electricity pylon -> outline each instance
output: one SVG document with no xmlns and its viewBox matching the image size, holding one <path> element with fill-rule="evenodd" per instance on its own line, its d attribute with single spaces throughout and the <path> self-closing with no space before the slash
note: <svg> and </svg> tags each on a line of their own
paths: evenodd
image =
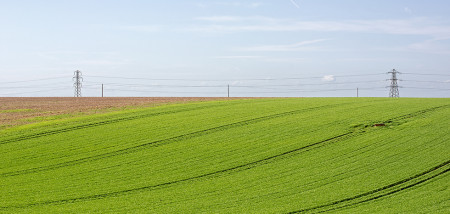
<svg viewBox="0 0 450 214">
<path fill-rule="evenodd" d="M 390 84 L 389 89 L 390 87 L 389 97 L 399 97 L 399 90 L 397 74 L 399 74 L 401 73 L 394 69 L 391 71 L 387 73 L 391 74 L 391 78 L 387 80 L 391 81 L 390 82 Z"/>
<path fill-rule="evenodd" d="M 73 80 L 75 81 L 74 84 L 75 91 L 74 92 L 74 97 L 81 97 L 81 90 L 83 78 L 80 76 L 82 76 L 82 72 L 78 70 L 74 72 L 74 75 Z"/>
</svg>

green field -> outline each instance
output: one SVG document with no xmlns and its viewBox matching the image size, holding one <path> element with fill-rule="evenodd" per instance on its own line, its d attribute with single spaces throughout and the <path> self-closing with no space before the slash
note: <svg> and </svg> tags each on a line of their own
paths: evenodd
<svg viewBox="0 0 450 214">
<path fill-rule="evenodd" d="M 0 131 L 0 213 L 81 213 L 92 212 L 199 213 L 318 213 L 322 212 L 345 213 L 450 213 L 450 99 L 328 98 L 282 98 L 270 99 L 219 101 L 171 105 L 46 122 L 7 129 Z M 373 124 L 385 124 L 376 128 Z"/>
</svg>

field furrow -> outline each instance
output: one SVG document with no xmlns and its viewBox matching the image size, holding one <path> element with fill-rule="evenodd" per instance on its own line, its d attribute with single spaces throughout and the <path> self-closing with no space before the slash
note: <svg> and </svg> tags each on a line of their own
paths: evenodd
<svg viewBox="0 0 450 214">
<path fill-rule="evenodd" d="M 362 194 L 347 198 L 327 204 L 305 209 L 289 212 L 290 213 L 321 213 L 334 210 L 356 205 L 378 199 L 379 198 L 391 195 L 423 183 L 449 172 L 450 170 L 450 160 L 449 160 L 428 170 L 418 174 L 394 183 L 388 185 Z"/>
<path fill-rule="evenodd" d="M 331 108 L 343 105 L 348 103 L 342 103 L 337 105 L 331 105 L 319 106 L 311 108 L 301 109 L 269 115 L 223 125 L 207 129 L 184 134 L 160 140 L 149 142 L 126 148 L 110 152 L 97 155 L 69 161 L 56 164 L 50 165 L 18 171 L 9 172 L 0 174 L 0 177 L 5 177 L 14 176 L 50 170 L 59 168 L 88 162 L 117 156 L 125 154 L 128 154 L 154 147 L 158 147 L 164 145 L 176 142 L 179 142 L 193 138 L 207 135 L 216 132 L 225 131 L 229 129 L 236 128 L 261 122 L 282 117 L 287 117 L 291 115 L 305 113 L 303 112 L 314 111 L 326 108 Z"/>
<path fill-rule="evenodd" d="M 450 136 L 447 131 L 450 124 L 450 102 L 446 99 L 322 98 L 274 99 L 242 100 L 173 105 L 56 121 L 4 130 L 0 140 L 24 139 L 0 145 L 0 212 L 16 213 L 99 212 L 127 213 L 134 212 L 169 213 L 199 212 L 228 213 L 291 213 L 354 212 L 359 213 L 388 212 L 411 212 L 413 208 L 421 212 L 442 211 L 450 199 L 448 182 L 450 166 Z"/>
<path fill-rule="evenodd" d="M 147 114 L 131 116 L 127 117 L 123 117 L 115 119 L 106 120 L 98 122 L 79 125 L 69 127 L 65 128 L 48 131 L 33 134 L 29 135 L 24 135 L 17 137 L 0 141 L 0 144 L 4 144 L 17 142 L 41 137 L 53 135 L 83 129 L 95 127 L 122 122 L 139 119 L 142 119 L 156 116 L 165 115 L 184 112 L 191 111 L 199 110 L 209 108 L 218 107 L 221 105 L 213 105 L 209 106 L 202 106 L 190 108 L 174 110 L 170 111 L 165 111 Z"/>
</svg>

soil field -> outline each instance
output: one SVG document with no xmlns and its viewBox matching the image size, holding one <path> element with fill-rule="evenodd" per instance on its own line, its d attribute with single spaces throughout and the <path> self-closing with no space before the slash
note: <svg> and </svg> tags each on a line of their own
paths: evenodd
<svg viewBox="0 0 450 214">
<path fill-rule="evenodd" d="M 0 97 L 0 130 L 14 126 L 27 124 L 49 120 L 100 113 L 133 108 L 150 107 L 174 103 L 181 103 L 196 102 L 218 100 L 247 99 L 248 98 L 234 98 L 212 97 L 102 97 L 84 97 L 80 98 L 68 97 Z"/>
</svg>

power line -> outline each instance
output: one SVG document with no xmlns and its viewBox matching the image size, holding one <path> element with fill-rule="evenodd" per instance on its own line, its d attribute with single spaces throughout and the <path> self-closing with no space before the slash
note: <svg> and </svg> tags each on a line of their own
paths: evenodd
<svg viewBox="0 0 450 214">
<path fill-rule="evenodd" d="M 116 79 L 120 79 L 139 80 L 143 80 L 164 81 L 235 81 L 239 80 L 244 81 L 259 81 L 280 80 L 292 80 L 313 79 L 321 79 L 325 77 L 323 76 L 299 77 L 287 78 L 254 78 L 248 79 L 244 78 L 240 79 L 223 79 L 219 80 L 215 79 L 189 79 L 185 78 L 181 79 L 175 78 L 165 78 L 161 79 L 153 78 L 145 78 L 129 77 L 107 76 L 89 75 L 85 75 L 85 77 L 101 78 Z M 371 76 L 380 75 L 384 73 L 378 73 L 376 74 L 363 74 L 341 75 L 333 75 L 333 77 L 352 77 Z"/>
<path fill-rule="evenodd" d="M 31 82 L 42 81 L 47 80 L 60 79 L 67 78 L 67 76 L 63 77 L 58 77 L 44 78 L 40 79 L 28 80 L 19 81 L 7 82 L 0 82 L 0 84 L 7 84 L 20 83 Z"/>
<path fill-rule="evenodd" d="M 355 91 L 354 87 L 353 89 L 341 89 L 335 90 L 337 89 L 323 90 L 301 90 L 295 92 L 298 92 L 312 93 L 317 92 L 329 92 L 346 91 Z M 270 94 L 287 93 L 291 93 L 294 91 L 276 91 L 272 92 L 243 92 L 244 94 L 246 93 L 250 93 L 254 94 L 255 93 L 266 94 Z M 373 90 L 371 89 L 362 89 L 363 90 Z M 381 90 L 377 90 L 375 91 L 379 91 Z M 359 90 L 361 90 L 361 89 L 360 87 Z"/>
<path fill-rule="evenodd" d="M 432 90 L 436 90 L 449 91 L 450 89 L 438 88 L 431 88 L 417 87 L 404 87 L 402 88 L 413 89 L 419 89 Z"/>
<path fill-rule="evenodd" d="M 402 74 L 417 75 L 433 76 L 450 76 L 450 74 L 433 74 L 419 73 L 402 73 Z"/>
<path fill-rule="evenodd" d="M 381 81 L 353 81 L 359 79 L 363 80 L 368 78 L 345 79 L 345 77 L 359 77 L 385 75 L 385 73 L 369 74 L 333 75 L 338 81 L 329 82 L 321 81 L 322 76 L 275 78 L 233 79 L 189 79 L 185 78 L 173 79 L 162 79 L 104 76 L 82 76 L 81 71 L 76 70 L 73 77 L 74 97 L 81 97 L 81 87 L 83 86 L 90 91 L 100 88 L 102 84 L 108 87 L 109 91 L 137 92 L 142 93 L 185 94 L 222 94 L 226 97 L 232 87 L 233 89 L 233 94 L 270 94 L 327 92 L 350 91 L 360 90 L 377 91 L 386 91 L 385 87 L 376 87 Z M 402 87 L 398 85 L 398 81 L 411 82 L 441 84 L 450 83 L 450 82 L 428 80 L 416 80 L 412 79 L 402 80 L 398 79 L 399 72 L 394 69 L 388 73 L 392 74 L 390 79 L 391 83 L 390 88 L 390 96 L 398 95 L 398 88 L 444 91 L 449 91 L 450 89 L 431 87 Z M 28 94 L 52 91 L 69 88 L 67 87 L 57 87 L 64 82 L 59 80 L 56 84 L 46 84 L 53 81 L 37 83 L 31 85 L 26 84 L 12 85 L 10 87 L 2 85 L 0 89 L 20 89 L 41 88 L 50 90 L 41 90 L 26 92 L 19 92 L 0 94 L 2 95 Z M 175 81 L 161 84 L 147 84 L 136 81 L 127 81 L 123 82 L 115 81 L 112 79 L 129 80 Z M 69 77 L 53 77 L 40 79 L 9 82 L 4 82 L 0 84 L 15 83 L 24 83 L 66 78 Z M 89 81 L 84 82 L 82 77 L 89 77 L 89 79 L 102 78 L 111 80 L 107 82 Z M 405 74 L 418 75 L 450 76 L 450 75 L 431 74 L 407 73 Z M 240 82 L 232 84 L 230 81 L 238 81 L 269 81 L 267 82 Z M 269 82 L 277 80 L 306 80 L 304 81 Z M 187 81 L 185 82 L 174 82 L 176 81 Z M 424 84 L 416 84 L 419 85 L 427 86 Z M 194 91 L 189 91 L 190 87 Z"/>
<path fill-rule="evenodd" d="M 217 94 L 221 92 L 195 92 L 179 91 L 156 91 L 140 90 L 124 89 L 108 89 L 111 91 L 127 91 L 134 92 L 151 93 L 185 93 L 189 94 L 190 93 L 194 93 L 211 94 Z"/>
<path fill-rule="evenodd" d="M 244 88 L 256 88 L 277 87 L 298 87 L 312 85 L 322 85 L 320 86 L 329 85 L 335 85 L 350 84 L 373 83 L 380 83 L 384 81 L 360 81 L 358 82 L 337 82 L 315 83 L 309 83 L 305 84 L 303 83 L 295 84 L 273 85 L 229 85 L 233 87 Z M 173 88 L 179 87 L 183 87 L 190 88 L 188 87 L 197 88 L 221 88 L 229 86 L 224 84 L 222 85 L 167 85 L 145 84 L 134 84 L 112 83 L 113 82 L 106 83 L 88 81 L 84 82 L 87 83 L 91 83 L 98 84 L 98 86 L 102 84 L 121 87 L 121 86 L 126 87 L 132 86 L 143 87 L 175 87 Z M 85 86 L 97 86 L 97 85 L 88 84 L 86 85 L 85 83 Z"/>
<path fill-rule="evenodd" d="M 32 91 L 26 92 L 22 92 L 6 93 L 0 94 L 1 95 L 9 95 L 24 94 L 31 94 L 43 92 L 55 91 L 57 89 L 67 89 L 67 87 L 60 87 L 58 88 L 53 88 L 48 90 Z"/>
<path fill-rule="evenodd" d="M 292 89 L 288 91 L 290 92 L 314 92 L 337 91 L 353 91 L 356 89 L 354 88 L 345 88 L 341 89 L 318 89 L 314 90 L 306 89 Z M 381 87 L 376 87 L 372 88 L 357 88 L 360 90 L 367 90 L 384 89 Z"/>
<path fill-rule="evenodd" d="M 400 80 L 398 81 L 413 82 L 417 82 L 432 83 L 445 83 L 449 84 L 450 82 L 442 81 L 430 81 L 416 80 Z"/>
<path fill-rule="evenodd" d="M 209 92 L 195 91 L 190 91 L 192 92 L 186 91 L 161 91 L 143 90 L 123 89 L 109 89 L 112 91 L 130 91 L 134 92 L 153 93 L 208 93 L 213 94 L 222 93 L 219 91 L 215 92 L 207 91 Z M 328 89 L 308 90 L 291 90 L 287 91 L 267 92 L 256 91 L 244 92 L 242 93 L 290 93 L 295 91 L 296 92 L 316 92 L 335 91 L 353 91 L 356 89 L 352 88 L 346 88 L 344 89 Z M 359 88 L 359 90 L 368 90 L 383 89 L 380 87 L 376 87 L 378 88 Z"/>
<path fill-rule="evenodd" d="M 209 86 L 205 85 L 158 85 L 140 84 L 131 84 L 113 83 L 103 83 L 87 81 L 86 83 L 92 83 L 108 85 L 115 86 L 119 86 L 127 87 L 131 86 L 150 87 L 195 87 L 201 88 L 204 87 L 226 87 L 226 85 L 213 85 Z M 96 86 L 90 84 L 86 86 Z"/>
<path fill-rule="evenodd" d="M 50 86 L 44 86 L 40 85 L 38 86 L 15 86 L 11 87 L 5 86 L 0 86 L 1 89 L 15 89 L 30 88 L 55 88 L 54 86 L 56 85 Z M 62 84 L 58 84 L 55 86 L 63 86 Z"/>
<path fill-rule="evenodd" d="M 383 81 L 361 81 L 357 82 L 334 82 L 316 83 L 301 83 L 293 85 L 294 84 L 278 85 L 272 85 L 254 86 L 242 86 L 236 85 L 232 87 L 267 87 L 265 86 L 274 87 L 289 87 L 314 85 L 322 85 L 320 86 L 329 85 L 337 85 L 348 84 L 352 84 L 371 83 L 380 83 Z"/>
</svg>

